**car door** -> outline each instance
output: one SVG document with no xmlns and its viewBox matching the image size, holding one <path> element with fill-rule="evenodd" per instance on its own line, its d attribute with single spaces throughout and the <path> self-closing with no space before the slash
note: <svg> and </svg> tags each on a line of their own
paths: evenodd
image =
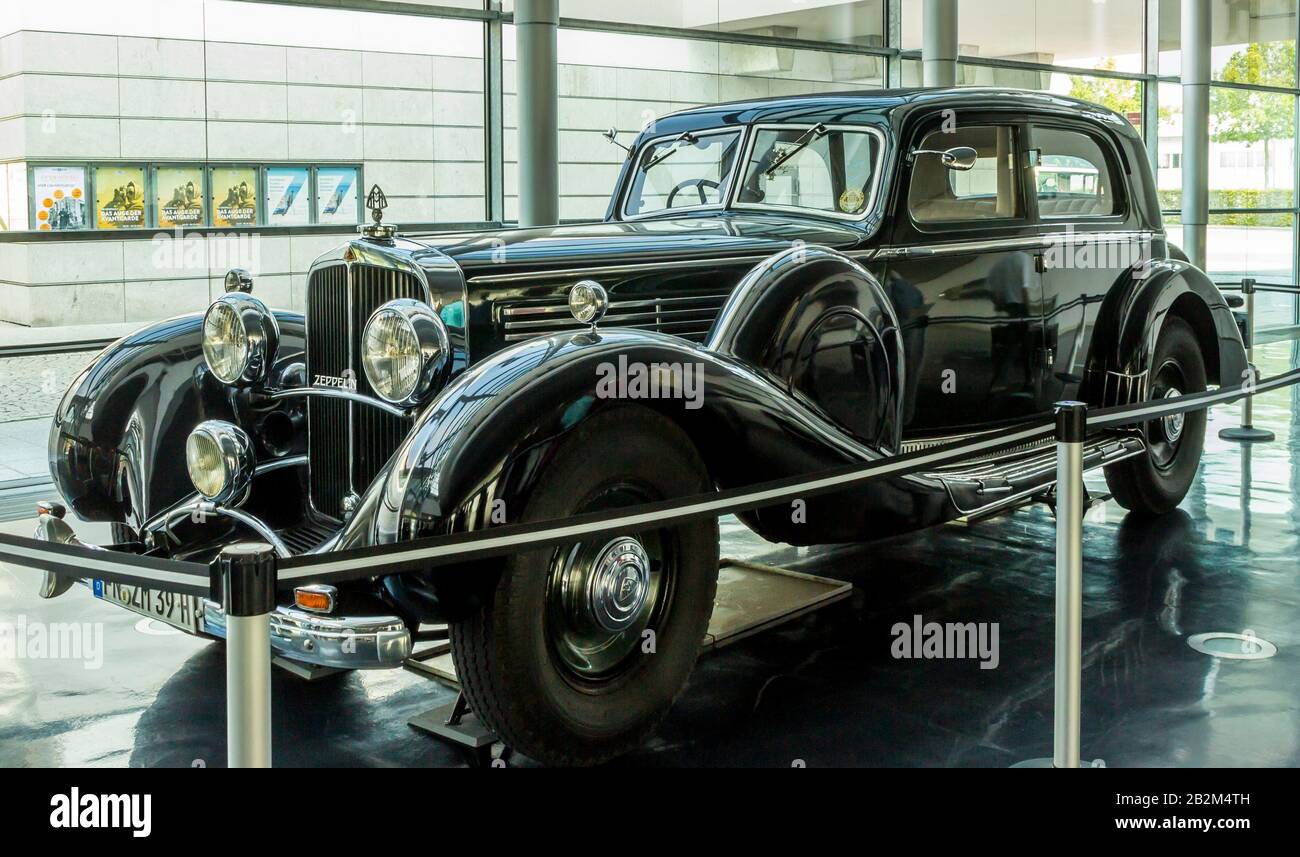
<svg viewBox="0 0 1300 857">
<path fill-rule="evenodd" d="M 923 120 L 911 135 L 905 134 L 895 195 L 892 238 L 882 255 L 888 259 L 885 281 L 902 326 L 905 352 L 904 439 L 909 440 L 979 430 L 1024 418 L 1037 410 L 1039 373 L 1032 356 L 1041 343 L 1042 286 L 1037 267 L 1041 240 L 1029 208 L 1024 123 L 995 116 L 966 115 L 956 127 L 945 127 L 943 114 L 937 113 L 927 122 Z M 975 167 L 962 172 L 945 167 L 942 156 L 915 152 L 940 152 L 964 145 L 976 149 Z"/>
<path fill-rule="evenodd" d="M 1105 132 L 1081 121 L 1045 118 L 1034 122 L 1028 130 L 1031 197 L 1044 241 L 1043 264 L 1043 369 L 1039 395 L 1039 409 L 1048 408 L 1055 401 L 1077 398 L 1085 373 L 1091 335 L 1101 303 L 1112 286 L 1134 265 L 1151 256 L 1150 241 L 1139 228 L 1128 194 L 1120 152 Z"/>
</svg>

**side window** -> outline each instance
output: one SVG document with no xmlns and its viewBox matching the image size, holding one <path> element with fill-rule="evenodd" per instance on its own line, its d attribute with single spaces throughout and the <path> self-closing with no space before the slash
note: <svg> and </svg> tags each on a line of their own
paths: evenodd
<svg viewBox="0 0 1300 857">
<path fill-rule="evenodd" d="M 936 154 L 920 154 L 914 158 L 908 196 L 910 216 L 918 223 L 932 223 L 1015 219 L 1023 217 L 1016 157 L 1015 127 L 990 125 L 964 127 L 951 132 L 940 130 L 926 135 L 918 148 L 929 151 L 944 151 L 956 147 L 971 147 L 977 151 L 977 159 L 973 168 L 966 171 L 950 170 Z"/>
<path fill-rule="evenodd" d="M 1120 209 L 1116 191 L 1118 186 L 1101 146 L 1092 136 L 1078 131 L 1036 127 L 1033 131 L 1033 151 L 1031 161 L 1040 218 L 1057 218 L 1103 217 L 1119 213 Z"/>
</svg>

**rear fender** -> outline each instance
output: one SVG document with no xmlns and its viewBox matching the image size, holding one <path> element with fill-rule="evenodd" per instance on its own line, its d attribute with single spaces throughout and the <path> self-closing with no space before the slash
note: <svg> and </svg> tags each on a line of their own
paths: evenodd
<svg viewBox="0 0 1300 857">
<path fill-rule="evenodd" d="M 1145 268 L 1127 272 L 1108 294 L 1099 312 L 1091 346 L 1086 400 L 1104 405 L 1123 404 L 1142 398 L 1161 331 L 1169 317 L 1180 317 L 1193 328 L 1206 363 L 1209 383 L 1235 387 L 1244 378 L 1247 367 L 1245 349 L 1230 306 L 1208 276 L 1194 266 L 1175 259 L 1153 261 Z"/>
</svg>

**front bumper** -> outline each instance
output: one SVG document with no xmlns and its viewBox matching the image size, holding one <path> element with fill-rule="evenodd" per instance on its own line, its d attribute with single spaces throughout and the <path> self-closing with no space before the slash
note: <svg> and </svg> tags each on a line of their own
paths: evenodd
<svg viewBox="0 0 1300 857">
<path fill-rule="evenodd" d="M 403 620 L 394 616 L 345 617 L 317 614 L 285 606 L 278 606 L 270 618 L 271 647 L 276 653 L 294 660 L 316 665 L 348 669 L 378 669 L 399 667 L 411 652 L 411 635 Z M 226 635 L 225 616 L 219 604 L 208 599 L 202 599 L 204 633 L 224 639 Z"/>
<path fill-rule="evenodd" d="M 399 617 L 390 615 L 362 616 L 340 616 L 308 612 L 292 606 L 280 605 L 271 615 L 270 626 L 271 647 L 274 652 L 287 658 L 309 664 L 346 669 L 378 669 L 399 667 L 411 653 L 412 643 L 410 630 Z M 46 541 L 95 547 L 76 538 L 70 526 L 57 514 L 43 514 L 38 516 L 35 537 Z M 226 636 L 225 615 L 218 603 L 206 598 L 200 600 L 203 633 L 222 639 Z M 46 598 L 56 597 L 78 582 L 90 588 L 94 582 L 86 577 L 76 581 L 47 571 L 39 594 Z"/>
</svg>

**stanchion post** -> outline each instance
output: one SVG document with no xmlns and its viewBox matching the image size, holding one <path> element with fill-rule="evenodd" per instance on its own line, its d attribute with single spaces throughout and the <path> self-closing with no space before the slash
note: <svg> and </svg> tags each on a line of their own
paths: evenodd
<svg viewBox="0 0 1300 857">
<path fill-rule="evenodd" d="M 228 762 L 230 768 L 271 767 L 271 689 L 270 613 L 274 610 L 277 573 L 276 553 L 270 545 L 257 542 L 243 542 L 224 548 L 211 567 L 213 591 L 219 593 L 226 620 L 227 662 L 226 666 Z"/>
<path fill-rule="evenodd" d="M 1079 768 L 1081 755 L 1082 595 L 1082 541 L 1084 512 L 1083 447 L 1086 434 L 1087 405 L 1081 402 L 1065 401 L 1056 403 L 1057 475 L 1055 493 L 1056 550 L 1055 555 L 1055 633 L 1053 752 L 1052 758 L 1040 757 L 1016 763 L 1015 768 Z"/>
<path fill-rule="evenodd" d="M 1253 396 L 1246 396 L 1242 401 L 1240 426 L 1227 428 L 1220 431 L 1220 438 L 1227 440 L 1254 442 L 1265 442 L 1275 440 L 1274 432 L 1253 427 Z M 1255 380 L 1255 356 L 1254 352 L 1255 328 L 1255 307 L 1256 281 L 1252 278 L 1242 278 L 1241 289 L 1245 301 L 1246 319 L 1246 344 L 1247 360 L 1251 375 L 1251 381 Z"/>
<path fill-rule="evenodd" d="M 1081 725 L 1082 619 L 1082 536 L 1084 511 L 1083 446 L 1086 434 L 1087 407 L 1083 402 L 1059 402 L 1056 407 L 1057 478 L 1056 491 L 1056 583 L 1054 733 L 1053 768 L 1077 768 L 1080 764 Z"/>
</svg>

